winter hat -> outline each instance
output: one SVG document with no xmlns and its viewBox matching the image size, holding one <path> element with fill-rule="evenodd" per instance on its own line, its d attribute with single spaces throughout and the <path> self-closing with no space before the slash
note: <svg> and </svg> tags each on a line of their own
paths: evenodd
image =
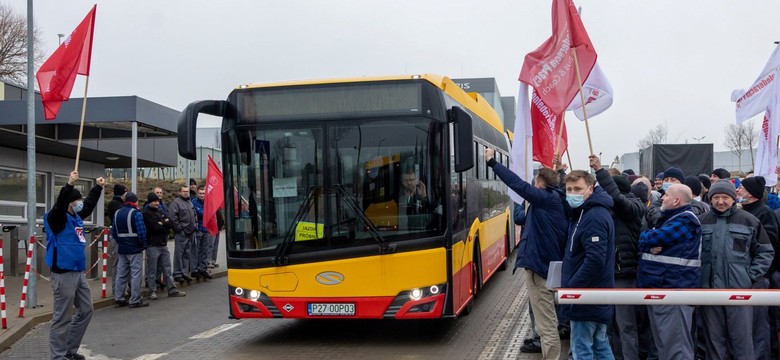
<svg viewBox="0 0 780 360">
<path fill-rule="evenodd" d="M 762 198 L 765 190 L 766 183 L 764 177 L 760 176 L 755 176 L 742 180 L 741 185 L 746 190 L 754 197 L 760 199 Z"/>
<path fill-rule="evenodd" d="M 150 203 L 156 201 L 160 201 L 160 199 L 154 192 L 150 192 L 147 197 L 147 203 Z"/>
<path fill-rule="evenodd" d="M 658 173 L 655 177 L 656 180 L 662 180 L 664 177 L 664 172 L 659 172 L 661 173 Z"/>
<path fill-rule="evenodd" d="M 648 191 L 647 187 L 644 183 L 640 182 L 637 183 L 631 186 L 631 193 L 635 195 L 638 198 L 644 203 L 647 203 L 648 199 Z"/>
<path fill-rule="evenodd" d="M 714 175 L 721 179 L 727 179 L 731 178 L 731 176 L 730 172 L 722 168 L 718 168 L 714 170 L 713 169 L 712 175 Z"/>
<path fill-rule="evenodd" d="M 69 203 L 83 198 L 82 194 L 81 193 L 78 189 L 74 188 L 73 188 L 68 195 L 68 201 Z"/>
<path fill-rule="evenodd" d="M 120 196 L 124 194 L 127 190 L 125 186 L 121 184 L 115 184 L 113 188 L 113 192 L 115 196 Z"/>
<path fill-rule="evenodd" d="M 629 182 L 629 183 L 633 184 L 633 182 L 640 176 L 633 174 L 635 175 L 628 175 L 627 178 Z"/>
<path fill-rule="evenodd" d="M 635 175 L 635 171 L 634 173 L 633 169 L 627 169 L 623 171 L 622 174 L 623 175 L 629 176 L 630 175 Z"/>
<path fill-rule="evenodd" d="M 718 194 L 725 194 L 729 196 L 736 201 L 736 190 L 734 186 L 730 181 L 724 180 L 719 180 L 713 183 L 708 193 L 711 199 Z"/>
<path fill-rule="evenodd" d="M 709 176 L 702 174 L 701 174 L 697 176 L 701 183 L 703 187 L 708 189 L 710 188 L 712 184 Z"/>
<path fill-rule="evenodd" d="M 132 192 L 127 192 L 126 196 L 125 197 L 125 202 L 136 203 L 138 202 L 138 198 L 136 194 Z"/>
<path fill-rule="evenodd" d="M 194 178 L 190 178 L 189 183 L 189 185 L 197 185 L 197 183 L 195 179 Z"/>
<path fill-rule="evenodd" d="M 700 195 L 701 193 L 702 188 L 702 184 L 698 177 L 694 176 L 687 176 L 684 180 L 684 184 L 688 186 L 691 190 L 692 193 L 694 197 Z"/>
<path fill-rule="evenodd" d="M 666 169 L 663 174 L 663 178 L 669 178 L 669 177 L 677 179 L 681 182 L 679 183 L 684 183 L 685 179 L 684 173 L 683 173 L 681 169 L 675 167 L 671 167 L 667 169 Z"/>
<path fill-rule="evenodd" d="M 627 176 L 621 175 L 614 175 L 616 176 L 612 176 L 613 181 L 615 182 L 620 192 L 620 193 L 625 194 L 629 193 L 631 189 L 631 186 L 629 182 L 626 177 Z"/>
</svg>

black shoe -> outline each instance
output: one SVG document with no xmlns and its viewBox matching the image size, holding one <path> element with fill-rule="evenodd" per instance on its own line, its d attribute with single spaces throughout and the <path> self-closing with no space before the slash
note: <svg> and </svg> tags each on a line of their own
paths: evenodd
<svg viewBox="0 0 780 360">
<path fill-rule="evenodd" d="M 524 345 L 526 345 L 533 344 L 534 340 L 534 338 L 527 338 L 523 340 Z"/>
<path fill-rule="evenodd" d="M 193 279 L 190 277 L 186 275 L 182 275 L 182 277 L 188 284 L 192 282 Z"/>
<path fill-rule="evenodd" d="M 67 353 L 65 356 L 66 359 L 79 360 L 83 360 L 87 359 L 82 355 L 77 353 Z"/>
<path fill-rule="evenodd" d="M 124 307 L 128 305 L 128 303 L 127 301 L 119 300 L 115 300 L 115 304 L 114 306 L 115 308 Z"/>
<path fill-rule="evenodd" d="M 149 305 L 149 303 L 141 301 L 140 302 L 131 304 L 129 304 L 129 307 L 132 308 L 148 307 Z"/>
<path fill-rule="evenodd" d="M 541 347 L 533 343 L 529 344 L 526 344 L 521 347 L 520 350 L 523 353 L 541 353 L 542 351 Z"/>
<path fill-rule="evenodd" d="M 202 271 L 198 273 L 205 279 L 213 279 L 211 275 L 206 271 Z"/>
<path fill-rule="evenodd" d="M 559 331 L 559 339 L 564 340 L 570 339 L 570 331 L 567 329 L 562 329 L 560 330 Z"/>
<path fill-rule="evenodd" d="M 195 279 L 195 280 L 199 281 L 202 276 L 200 272 L 195 271 L 191 273 L 190 277 Z"/>
<path fill-rule="evenodd" d="M 177 290 L 174 291 L 169 293 L 168 296 L 171 297 L 182 297 L 186 296 L 186 292 Z"/>
</svg>

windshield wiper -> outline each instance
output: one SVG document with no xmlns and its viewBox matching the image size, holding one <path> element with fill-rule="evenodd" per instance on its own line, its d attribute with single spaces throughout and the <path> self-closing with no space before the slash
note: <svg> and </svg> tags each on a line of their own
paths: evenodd
<svg viewBox="0 0 780 360">
<path fill-rule="evenodd" d="M 273 264 L 279 266 L 287 265 L 288 261 L 287 255 L 294 241 L 295 235 L 295 229 L 298 224 L 308 212 L 308 211 L 313 205 L 317 196 L 318 191 L 322 187 L 316 186 L 311 187 L 293 220 L 282 242 L 278 245 L 278 249 L 273 261 Z"/>
<path fill-rule="evenodd" d="M 367 218 L 363 212 L 355 202 L 354 198 L 350 197 L 342 184 L 334 184 L 338 194 L 343 198 L 345 202 L 366 225 L 372 238 L 379 244 L 380 250 L 380 254 L 386 254 L 395 252 L 396 248 L 396 244 L 389 244 L 382 236 L 371 220 Z"/>
</svg>

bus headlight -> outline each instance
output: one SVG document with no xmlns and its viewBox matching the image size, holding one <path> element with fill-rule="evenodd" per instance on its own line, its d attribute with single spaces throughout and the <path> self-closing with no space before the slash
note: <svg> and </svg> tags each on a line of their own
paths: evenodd
<svg viewBox="0 0 780 360">
<path fill-rule="evenodd" d="M 250 290 L 249 293 L 249 299 L 253 301 L 257 301 L 260 296 L 260 292 L 259 292 L 255 290 Z"/>
<path fill-rule="evenodd" d="M 440 288 L 436 285 L 434 285 L 430 287 L 429 292 L 433 295 L 435 295 L 439 293 L 440 292 Z"/>
<path fill-rule="evenodd" d="M 244 290 L 240 287 L 236 287 L 234 291 L 234 294 L 237 296 L 242 297 L 244 293 Z"/>
<path fill-rule="evenodd" d="M 421 299 L 423 295 L 423 291 L 421 289 L 417 288 L 415 288 L 410 291 L 409 295 L 411 299 L 412 300 L 416 301 Z"/>
</svg>

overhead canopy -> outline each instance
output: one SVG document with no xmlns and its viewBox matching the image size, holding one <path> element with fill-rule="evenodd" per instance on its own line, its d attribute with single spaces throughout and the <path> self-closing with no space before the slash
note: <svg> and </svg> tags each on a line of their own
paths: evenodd
<svg viewBox="0 0 780 360">
<path fill-rule="evenodd" d="M 176 131 L 178 111 L 135 96 L 88 98 L 81 154 L 81 160 L 105 164 L 107 168 L 131 168 L 131 155 L 132 122 L 138 122 L 138 167 L 165 167 L 177 165 Z M 48 121 L 44 120 L 41 102 L 36 101 L 36 153 L 47 154 L 75 158 L 81 116 L 82 98 L 72 98 L 69 102 L 64 102 L 56 119 Z M 0 101 L 0 146 L 23 150 L 27 149 L 27 102 L 22 100 Z"/>
</svg>

